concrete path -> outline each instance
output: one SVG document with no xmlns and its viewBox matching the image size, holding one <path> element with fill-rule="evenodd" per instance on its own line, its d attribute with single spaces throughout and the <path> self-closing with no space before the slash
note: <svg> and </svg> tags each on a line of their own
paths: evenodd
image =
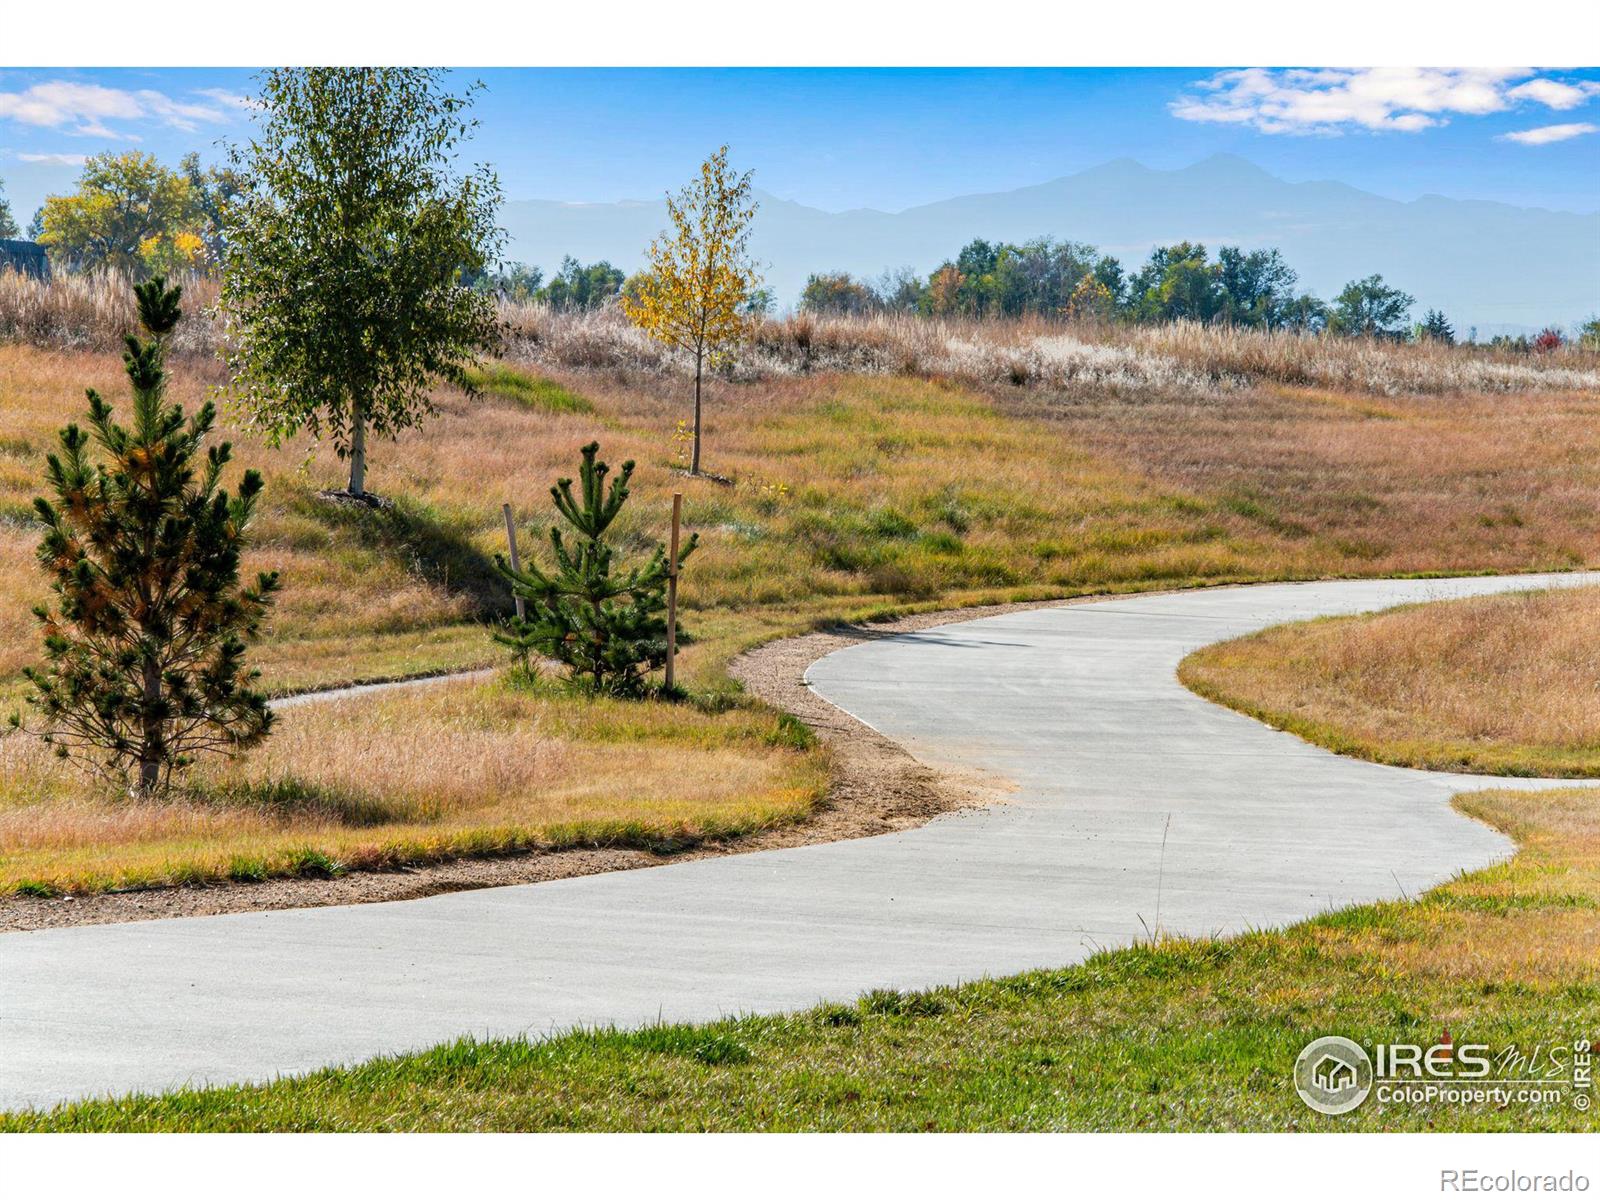
<svg viewBox="0 0 1600 1200">
<path fill-rule="evenodd" d="M 1462 789 L 1549 784 L 1398 770 L 1337 757 L 1196 698 L 1175 682 L 1174 666 L 1192 648 L 1287 620 L 1539 585 L 1595 583 L 1600 575 L 1277 585 L 1133 598 L 1013 614 L 860 644 L 820 660 L 809 673 L 816 690 L 930 760 L 986 770 L 1016 781 L 1010 802 L 878 838 L 695 861 L 660 868 L 366 906 L 254 913 L 0 935 L 0 1107 L 34 1106 L 86 1095 L 258 1079 L 435 1044 L 462 1035 L 542 1035 L 580 1024 L 636 1024 L 790 1009 L 880 986 L 913 988 L 1078 961 L 1099 948 L 1125 945 L 1157 927 L 1180 934 L 1224 933 L 1296 921 L 1337 906 L 1409 894 L 1509 854 L 1508 840 L 1450 810 L 1448 797 Z"/>
</svg>

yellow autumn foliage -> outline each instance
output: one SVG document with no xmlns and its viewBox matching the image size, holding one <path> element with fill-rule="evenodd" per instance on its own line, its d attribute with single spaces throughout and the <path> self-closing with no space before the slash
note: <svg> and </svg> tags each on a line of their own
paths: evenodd
<svg viewBox="0 0 1600 1200">
<path fill-rule="evenodd" d="M 751 199 L 751 173 L 735 174 L 728 165 L 728 147 L 724 144 L 701 165 L 699 178 L 666 200 L 671 228 L 658 236 L 647 249 L 648 268 L 622 296 L 620 303 L 629 319 L 659 342 L 691 355 L 695 366 L 695 411 L 691 473 L 699 474 L 701 431 L 701 384 L 704 366 L 720 367 L 730 362 L 749 325 L 744 306 L 761 281 L 747 250 L 757 205 Z"/>
</svg>

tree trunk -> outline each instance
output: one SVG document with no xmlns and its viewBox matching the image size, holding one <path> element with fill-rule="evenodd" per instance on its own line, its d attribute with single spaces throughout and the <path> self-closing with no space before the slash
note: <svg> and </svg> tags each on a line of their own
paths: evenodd
<svg viewBox="0 0 1600 1200">
<path fill-rule="evenodd" d="M 152 660 L 143 665 L 143 698 L 147 713 L 143 720 L 142 740 L 140 746 L 139 771 L 136 793 L 141 798 L 151 797 L 159 788 L 164 755 L 162 745 L 162 719 L 149 713 L 161 700 L 161 677 L 159 664 Z"/>
<path fill-rule="evenodd" d="M 350 455 L 350 469 L 348 490 L 351 495 L 360 496 L 364 494 L 365 462 L 365 427 L 364 408 L 358 400 L 352 403 L 352 425 Z"/>
<path fill-rule="evenodd" d="M 690 475 L 700 475 L 700 462 L 702 423 L 702 383 L 703 351 L 697 351 L 695 360 L 696 366 L 694 408 L 694 429 L 691 468 Z"/>
</svg>

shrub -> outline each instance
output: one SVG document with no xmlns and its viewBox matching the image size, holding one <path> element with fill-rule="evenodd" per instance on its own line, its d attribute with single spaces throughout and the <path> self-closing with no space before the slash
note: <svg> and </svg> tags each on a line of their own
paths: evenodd
<svg viewBox="0 0 1600 1200">
<path fill-rule="evenodd" d="M 562 477 L 550 491 L 558 513 L 577 535 L 570 544 L 560 528 L 552 526 L 549 535 L 555 568 L 548 573 L 535 564 L 518 571 L 497 555 L 496 566 L 527 605 L 527 616 L 512 619 L 496 639 L 512 648 L 525 660 L 533 652 L 565 664 L 572 679 L 586 683 L 596 692 L 635 696 L 644 690 L 644 674 L 664 664 L 667 655 L 666 590 L 670 570 L 666 552 L 658 543 L 647 562 L 626 571 L 612 569 L 615 551 L 605 536 L 626 500 L 634 463 L 627 460 L 608 490 L 604 486 L 609 467 L 597 460 L 598 442 L 583 446 L 578 498 L 573 495 L 573 479 Z M 677 569 L 698 544 L 696 534 L 679 550 Z"/>
</svg>

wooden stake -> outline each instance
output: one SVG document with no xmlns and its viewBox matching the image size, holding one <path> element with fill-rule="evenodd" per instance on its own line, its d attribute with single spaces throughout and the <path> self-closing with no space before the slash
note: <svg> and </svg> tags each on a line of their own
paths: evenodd
<svg viewBox="0 0 1600 1200">
<path fill-rule="evenodd" d="M 668 605 L 667 656 L 665 670 L 665 688 L 670 691 L 675 685 L 676 619 L 678 568 L 682 493 L 676 491 L 673 495 L 668 582 Z"/>
<path fill-rule="evenodd" d="M 508 502 L 502 506 L 508 538 L 509 550 L 509 560 L 512 570 L 520 573 L 520 558 L 512 507 Z M 525 603 L 522 597 L 514 593 L 516 615 L 519 620 L 525 619 Z"/>
</svg>

